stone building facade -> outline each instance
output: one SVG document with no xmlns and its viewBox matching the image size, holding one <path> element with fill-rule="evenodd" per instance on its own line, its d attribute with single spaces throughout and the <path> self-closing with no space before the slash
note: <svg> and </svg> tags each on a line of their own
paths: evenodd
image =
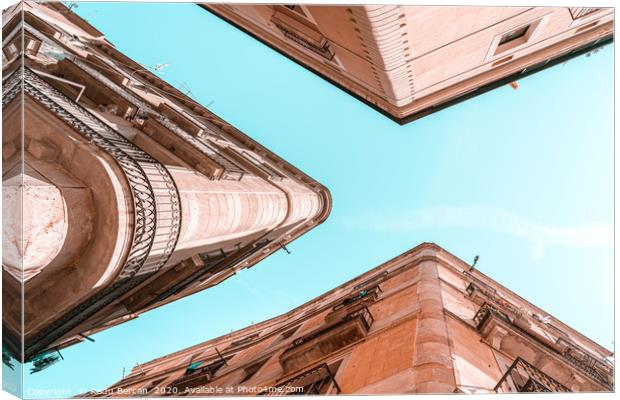
<svg viewBox="0 0 620 400">
<path fill-rule="evenodd" d="M 561 7 L 423 6 L 369 5 L 356 6 L 228 4 L 209 3 L 203 7 L 352 94 L 400 123 L 405 123 L 567 59 L 612 40 L 614 15 L 613 8 Z"/>
<path fill-rule="evenodd" d="M 146 67 L 120 53 L 102 34 L 60 2 L 23 2 L 3 11 L 3 240 L 3 349 L 19 360 L 32 361 L 39 370 L 58 360 L 57 350 L 89 338 L 93 334 L 136 317 L 142 313 L 215 285 L 244 268 L 249 268 L 325 220 L 332 208 L 329 190 L 157 76 L 158 66 Z"/>
<path fill-rule="evenodd" d="M 523 392 L 596 392 L 613 390 L 613 362 L 609 351 L 483 274 L 435 244 L 424 243 L 403 254 L 282 315 L 137 366 L 129 374 L 106 390 L 84 394 L 92 397 L 167 396 L 325 394 L 494 393 Z"/>
</svg>

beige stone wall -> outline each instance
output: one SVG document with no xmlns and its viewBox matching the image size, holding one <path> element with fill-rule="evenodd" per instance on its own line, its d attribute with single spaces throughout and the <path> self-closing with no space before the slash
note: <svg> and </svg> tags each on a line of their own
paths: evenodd
<svg viewBox="0 0 620 400">
<path fill-rule="evenodd" d="M 613 9 L 601 9 L 574 19 L 574 10 L 564 7 L 491 7 L 469 6 L 401 6 L 385 5 L 343 6 L 301 5 L 292 10 L 282 6 L 205 4 L 206 8 L 248 31 L 260 39 L 395 117 L 401 119 L 440 105 L 493 82 L 569 52 L 576 48 L 611 35 L 614 17 Z M 530 26 L 526 35 L 500 48 L 498 45 L 504 35 L 525 26 Z M 328 46 L 334 55 L 330 60 L 316 51 L 322 46 Z"/>
<path fill-rule="evenodd" d="M 212 361 L 218 359 L 216 347 L 228 361 L 204 387 L 225 394 L 228 387 L 235 394 L 256 394 L 247 391 L 247 387 L 265 388 L 279 385 L 324 363 L 330 366 L 339 390 L 332 384 L 325 393 L 358 394 L 457 393 L 494 393 L 495 387 L 517 356 L 524 358 L 545 373 L 576 391 L 584 390 L 601 391 L 603 387 L 594 385 L 581 371 L 558 359 L 545 355 L 549 349 L 531 353 L 541 343 L 529 336 L 515 337 L 519 329 L 506 327 L 513 332 L 502 337 L 478 329 L 473 319 L 480 308 L 478 294 L 468 294 L 467 289 L 471 283 L 484 283 L 522 307 L 534 307 L 437 246 L 423 243 L 414 249 L 319 297 L 283 315 L 155 360 L 134 369 L 128 377 L 110 388 L 113 393 L 116 388 L 143 388 L 157 380 L 160 393 L 153 389 L 148 394 L 154 396 L 172 388 L 174 380 L 184 377 L 189 361 Z M 374 318 L 369 330 L 354 342 L 334 347 L 342 330 L 328 328 L 350 307 L 357 309 L 361 304 L 366 305 Z M 327 341 L 332 345 L 331 350 L 319 358 L 290 370 L 283 367 L 283 356 L 291 351 L 291 342 L 314 335 L 305 355 L 299 359 L 305 360 Z M 377 297 L 370 295 L 335 312 L 331 310 L 360 289 L 353 288 L 363 283 L 362 287 L 371 288 L 378 284 L 381 290 Z M 230 347 L 232 342 L 257 334 L 255 338 L 238 348 Z M 244 381 L 247 369 L 259 362 L 264 362 L 254 375 Z M 574 338 L 578 333 L 567 328 L 564 333 Z M 281 336 L 293 329 L 293 335 Z"/>
</svg>

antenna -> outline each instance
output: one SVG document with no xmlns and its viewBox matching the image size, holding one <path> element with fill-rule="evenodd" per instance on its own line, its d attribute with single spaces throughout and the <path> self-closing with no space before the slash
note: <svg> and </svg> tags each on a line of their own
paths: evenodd
<svg viewBox="0 0 620 400">
<path fill-rule="evenodd" d="M 136 361 L 136 366 L 140 369 L 141 373 L 144 373 L 144 371 L 140 364 L 137 362 Z"/>
<path fill-rule="evenodd" d="M 194 95 L 189 86 L 186 82 L 183 82 L 176 80 L 179 86 L 179 90 L 187 96 L 195 100 L 195 99 Z"/>
</svg>

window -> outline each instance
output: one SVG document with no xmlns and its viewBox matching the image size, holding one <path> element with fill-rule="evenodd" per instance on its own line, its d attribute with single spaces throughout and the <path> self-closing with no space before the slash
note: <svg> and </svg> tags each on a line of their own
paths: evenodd
<svg viewBox="0 0 620 400">
<path fill-rule="evenodd" d="M 190 374 L 196 371 L 204 362 L 205 361 L 200 361 L 198 362 L 194 362 L 189 365 L 186 369 L 186 374 Z"/>
<path fill-rule="evenodd" d="M 286 339 L 290 337 L 299 329 L 300 325 L 297 326 L 282 333 L 280 337 L 282 339 Z"/>
<path fill-rule="evenodd" d="M 203 366 L 205 363 L 204 361 L 196 362 L 192 362 L 186 369 L 184 374 L 169 385 L 171 388 L 176 388 L 181 392 L 185 391 L 188 388 L 192 388 L 205 385 L 211 382 L 220 368 L 227 364 L 227 359 L 229 359 L 219 358 Z"/>
<path fill-rule="evenodd" d="M 240 383 L 242 383 L 248 380 L 254 376 L 262 367 L 264 365 L 265 365 L 268 360 L 268 358 L 265 359 L 260 361 L 249 366 L 244 369 L 244 376 Z"/>
<path fill-rule="evenodd" d="M 246 151 L 242 151 L 242 155 L 253 164 L 266 176 L 272 179 L 280 181 L 285 177 L 281 174 L 274 168 L 253 153 Z"/>
<path fill-rule="evenodd" d="M 229 347 L 230 348 L 236 347 L 251 343 L 252 342 L 259 337 L 259 333 L 255 333 L 255 334 L 250 335 L 238 340 L 231 342 L 231 343 Z"/>
<path fill-rule="evenodd" d="M 523 38 L 526 34 L 530 26 L 528 25 L 514 30 L 503 35 L 500 40 L 498 46 L 501 46 L 513 40 L 520 39 L 518 38 Z"/>
<path fill-rule="evenodd" d="M 327 364 L 325 363 L 306 371 L 276 386 L 284 395 L 309 395 L 332 394 L 339 394 L 341 390 L 335 378 L 336 373 L 342 361 L 340 360 Z M 260 394 L 266 394 L 264 392 Z"/>
<path fill-rule="evenodd" d="M 271 19 L 271 21 L 281 32 L 285 38 L 329 61 L 333 60 L 335 56 L 334 51 L 329 41 L 323 35 L 317 27 L 315 22 L 309 19 L 308 15 L 304 12 L 302 7 L 298 5 L 283 6 L 276 7 L 275 12 Z"/>
<path fill-rule="evenodd" d="M 165 378 L 160 378 L 152 381 L 145 386 L 139 390 L 139 394 L 143 395 L 147 395 L 151 393 L 154 389 L 156 389 L 161 382 L 166 378 L 164 377 Z"/>
<path fill-rule="evenodd" d="M 7 59 L 11 59 L 15 56 L 17 55 L 18 51 L 17 46 L 16 48 L 15 44 L 11 43 L 3 48 L 3 53 Z"/>
<path fill-rule="evenodd" d="M 523 44 L 527 42 L 531 32 L 531 25 L 527 25 L 512 30 L 508 32 L 501 35 L 497 43 L 496 48 L 494 54 L 496 55 L 507 51 Z"/>
<path fill-rule="evenodd" d="M 213 251 L 205 253 L 200 253 L 199 255 L 204 262 L 206 266 L 211 266 L 215 265 L 224 260 L 225 260 L 228 254 L 224 250 L 220 248 L 220 249 Z"/>
<path fill-rule="evenodd" d="M 305 17 L 307 17 L 307 16 L 303 9 L 300 5 L 282 5 L 286 8 L 292 11 Z"/>
</svg>

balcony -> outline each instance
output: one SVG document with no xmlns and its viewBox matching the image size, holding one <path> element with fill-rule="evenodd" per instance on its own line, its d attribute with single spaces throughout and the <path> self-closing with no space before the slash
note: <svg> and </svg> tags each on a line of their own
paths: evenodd
<svg viewBox="0 0 620 400">
<path fill-rule="evenodd" d="M 346 314 L 343 318 L 328 322 L 323 327 L 293 341 L 290 347 L 284 351 L 280 357 L 280 362 L 285 373 L 291 371 L 298 370 L 344 347 L 365 337 L 374 321 L 373 317 L 367 307 L 362 307 Z"/>
<path fill-rule="evenodd" d="M 202 362 L 194 362 L 188 366 L 184 375 L 171 383 L 169 387 L 176 389 L 180 393 L 185 391 L 189 388 L 197 388 L 209 384 L 213 379 L 216 373 L 222 366 L 226 365 L 226 360 L 222 359 L 219 359 L 201 368 Z"/>
<path fill-rule="evenodd" d="M 339 394 L 341 391 L 332 371 L 327 364 L 322 364 L 312 369 L 304 372 L 286 381 L 260 393 L 258 395 L 273 396 L 296 395 L 312 395 Z"/>
<path fill-rule="evenodd" d="M 551 326 L 545 326 L 543 330 L 535 323 L 522 316 L 512 318 L 496 307 L 485 302 L 473 318 L 473 322 L 483 338 L 492 346 L 516 357 L 522 357 L 526 355 L 532 358 L 543 356 L 547 361 L 555 363 L 561 375 L 569 374 L 573 371 L 577 372 L 589 379 L 592 383 L 587 386 L 588 390 L 613 390 L 613 367 L 605 362 L 593 356 L 569 339 L 567 335 L 561 332 L 557 333 L 558 328 Z"/>
<path fill-rule="evenodd" d="M 365 305 L 378 299 L 379 295 L 382 291 L 378 285 L 376 286 L 360 290 L 355 294 L 346 298 L 341 302 L 337 304 L 332 308 L 334 312 L 344 308 L 351 308 L 356 305 L 363 303 Z"/>
<path fill-rule="evenodd" d="M 478 330 L 481 330 L 484 325 L 491 316 L 495 316 L 507 322 L 511 322 L 508 316 L 487 303 L 484 303 L 480 308 L 473 318 L 473 320 Z"/>
<path fill-rule="evenodd" d="M 494 389 L 495 393 L 530 392 L 570 392 L 570 390 L 552 378 L 524 360 L 518 357 L 513 363 L 500 380 Z"/>
</svg>

